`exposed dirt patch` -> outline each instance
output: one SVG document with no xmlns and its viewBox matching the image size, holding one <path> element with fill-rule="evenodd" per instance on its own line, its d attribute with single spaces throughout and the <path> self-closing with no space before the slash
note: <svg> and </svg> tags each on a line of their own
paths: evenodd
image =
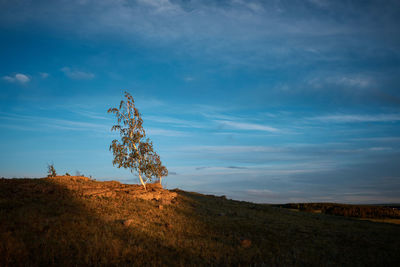
<svg viewBox="0 0 400 267">
<path fill-rule="evenodd" d="M 81 197 L 98 197 L 121 198 L 152 200 L 159 201 L 166 205 L 174 201 L 178 194 L 162 188 L 160 184 L 147 184 L 147 190 L 144 190 L 143 186 L 139 185 L 123 184 L 117 181 L 108 181 L 102 182 L 93 180 L 87 177 L 77 176 L 56 176 L 58 177 L 45 178 L 43 179 L 62 185 L 74 194 Z"/>
</svg>

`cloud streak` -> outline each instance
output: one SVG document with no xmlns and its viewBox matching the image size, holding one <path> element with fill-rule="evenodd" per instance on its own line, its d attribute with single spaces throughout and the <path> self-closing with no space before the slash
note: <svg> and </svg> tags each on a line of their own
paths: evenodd
<svg viewBox="0 0 400 267">
<path fill-rule="evenodd" d="M 76 70 L 72 70 L 68 67 L 63 67 L 61 70 L 66 76 L 72 79 L 77 80 L 90 80 L 96 77 L 95 76 L 93 73 Z"/>
<path fill-rule="evenodd" d="M 145 117 L 144 115 L 144 120 L 148 120 L 152 122 L 164 124 L 166 124 L 170 126 L 173 126 L 185 128 L 204 128 L 205 126 L 204 124 L 197 121 L 186 120 L 173 117 L 159 116 L 146 115 Z"/>
<path fill-rule="evenodd" d="M 109 125 L 104 124 L 75 120 L 71 120 L 56 118 L 52 118 L 40 116 L 36 116 L 13 114 L 1 112 L 0 120 L 11 122 L 13 124 L 8 124 L 8 127 L 13 127 L 12 125 L 18 126 L 22 123 L 25 125 L 25 130 L 36 131 L 41 131 L 50 129 L 57 130 L 85 131 L 93 131 L 105 133 L 108 132 Z"/>
<path fill-rule="evenodd" d="M 216 122 L 219 124 L 224 128 L 228 128 L 240 130 L 251 131 L 263 131 L 265 132 L 276 133 L 280 131 L 279 129 L 269 126 L 260 124 L 241 122 L 236 122 L 225 120 L 218 120 L 214 122 Z"/>
<path fill-rule="evenodd" d="M 353 89 L 365 89 L 370 87 L 375 84 L 374 80 L 370 77 L 366 75 L 342 75 L 339 73 L 323 73 L 318 75 L 318 77 L 311 78 L 306 82 L 313 88 L 325 90 L 330 87 L 338 88 L 342 88 L 346 90 Z"/>
<path fill-rule="evenodd" d="M 319 116 L 311 118 L 311 120 L 317 120 L 323 122 L 345 123 L 360 122 L 358 123 L 367 122 L 395 122 L 400 121 L 400 114 L 375 114 L 371 115 L 351 114 L 339 114 L 337 115 L 331 115 Z"/>
<path fill-rule="evenodd" d="M 102 35 L 117 36 L 134 40 L 140 39 L 161 45 L 170 44 L 181 44 L 178 50 L 184 45 L 189 53 L 197 52 L 200 56 L 206 54 L 212 57 L 217 54 L 226 62 L 237 64 L 263 64 L 268 57 L 270 63 L 293 64 L 293 54 L 298 55 L 298 65 L 305 60 L 335 60 L 339 55 L 330 53 L 333 49 L 342 51 L 342 58 L 350 50 L 357 54 L 371 48 L 364 45 L 354 45 L 354 41 L 361 44 L 380 37 L 392 36 L 392 39 L 387 39 L 384 45 L 397 49 L 398 29 L 392 25 L 399 24 L 398 12 L 400 8 L 398 3 L 391 1 L 383 3 L 371 2 L 360 4 L 356 1 L 346 4 L 341 1 L 329 2 L 329 4 L 314 4 L 326 2 L 320 1 L 308 2 L 304 1 L 288 4 L 284 1 L 244 1 L 240 0 L 230 1 L 201 1 L 139 0 L 135 1 L 87 0 L 74 0 L 65 2 L 44 1 L 14 5 L 6 1 L 0 2 L 1 22 L 6 25 L 13 25 L 23 22 L 27 23 L 32 22 L 40 23 L 56 30 L 64 29 L 69 32 L 84 36 L 97 36 Z M 382 49 L 382 44 L 378 42 L 368 43 Z M 385 13 L 384 19 L 379 15 Z M 374 23 L 369 19 L 375 17 Z M 364 30 L 360 30 L 360 24 Z"/>
<path fill-rule="evenodd" d="M 188 134 L 182 131 L 170 130 L 171 129 L 153 128 L 147 128 L 149 129 L 145 132 L 150 136 L 155 136 L 174 137 L 181 137 L 188 136 Z"/>
<path fill-rule="evenodd" d="M 8 82 L 14 83 L 15 82 L 22 84 L 25 84 L 29 82 L 30 80 L 30 78 L 26 75 L 21 73 L 17 73 L 17 74 L 10 76 L 3 76 L 3 79 Z"/>
<path fill-rule="evenodd" d="M 49 73 L 43 72 L 40 73 L 41 78 L 45 79 L 49 77 Z"/>
</svg>

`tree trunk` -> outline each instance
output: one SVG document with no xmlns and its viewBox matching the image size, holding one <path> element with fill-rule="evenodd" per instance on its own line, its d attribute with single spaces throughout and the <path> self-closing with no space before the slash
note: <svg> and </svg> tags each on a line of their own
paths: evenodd
<svg viewBox="0 0 400 267">
<path fill-rule="evenodd" d="M 143 186 L 145 190 L 146 191 L 147 191 L 146 186 L 146 185 L 143 180 L 141 176 L 141 174 L 139 170 L 138 172 L 139 178 L 141 183 Z"/>
<path fill-rule="evenodd" d="M 162 176 L 159 176 L 159 182 L 161 186 L 163 184 L 161 183 L 162 181 Z"/>
<path fill-rule="evenodd" d="M 141 176 L 141 173 L 139 168 L 137 169 L 140 181 L 143 186 L 145 190 L 146 191 L 147 191 L 146 186 Z M 136 145 L 137 144 L 133 143 L 134 149 L 137 151 L 138 150 Z M 130 133 L 130 137 L 131 139 L 133 134 L 131 131 Z M 137 160 L 137 161 L 140 166 L 140 160 Z M 140 145 L 140 142 L 139 143 Z"/>
</svg>

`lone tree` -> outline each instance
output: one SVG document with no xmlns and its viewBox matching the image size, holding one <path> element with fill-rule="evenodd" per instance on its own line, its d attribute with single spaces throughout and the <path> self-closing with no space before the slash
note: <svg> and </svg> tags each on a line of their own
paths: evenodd
<svg viewBox="0 0 400 267">
<path fill-rule="evenodd" d="M 109 108 L 108 113 L 114 113 L 117 119 L 117 124 L 111 127 L 111 131 L 119 131 L 120 135 L 120 140 L 114 139 L 110 146 L 110 151 L 112 151 L 114 156 L 113 165 L 118 167 L 129 168 L 132 173 L 137 172 L 139 179 L 145 190 L 146 190 L 146 184 L 154 178 L 157 177 L 161 181 L 161 177 L 168 174 L 166 167 L 162 165 L 160 158 L 154 150 L 153 145 L 149 138 L 146 137 L 145 131 L 142 125 L 143 121 L 139 112 L 135 105 L 133 97 L 127 92 L 125 92 L 126 101 L 122 100 L 120 103 L 119 108 Z"/>
</svg>

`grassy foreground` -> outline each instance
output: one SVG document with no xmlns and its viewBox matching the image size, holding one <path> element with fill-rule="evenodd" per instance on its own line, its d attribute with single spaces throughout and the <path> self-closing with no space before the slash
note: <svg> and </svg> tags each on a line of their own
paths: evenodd
<svg viewBox="0 0 400 267">
<path fill-rule="evenodd" d="M 0 179 L 0 266 L 88 266 L 117 265 L 121 266 L 166 265 L 243 265 L 266 266 L 310 265 L 321 266 L 337 265 L 356 266 L 398 266 L 400 262 L 400 225 L 370 222 L 323 214 L 305 213 L 264 205 L 228 200 L 223 197 L 209 196 L 177 190 L 173 192 L 152 186 L 146 194 L 140 187 L 124 185 L 117 182 L 98 182 L 80 177 L 58 177 L 42 179 Z"/>
</svg>

